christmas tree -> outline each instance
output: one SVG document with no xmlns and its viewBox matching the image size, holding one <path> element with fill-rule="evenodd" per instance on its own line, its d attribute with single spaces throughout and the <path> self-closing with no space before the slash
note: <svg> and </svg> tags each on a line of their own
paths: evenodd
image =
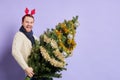
<svg viewBox="0 0 120 80">
<path fill-rule="evenodd" d="M 65 20 L 61 23 L 58 23 L 55 28 L 56 29 L 47 29 L 47 31 L 43 33 L 45 34 L 40 35 L 39 40 L 40 41 L 36 41 L 35 44 L 32 49 L 31 54 L 28 59 L 28 64 L 33 68 L 35 73 L 34 78 L 36 78 L 38 80 L 42 80 L 42 78 L 46 78 L 46 80 L 51 80 L 51 78 L 55 77 L 59 78 L 62 77 L 61 71 L 66 70 L 65 66 L 68 64 L 65 62 L 65 58 L 69 57 L 72 53 L 72 52 L 76 45 L 76 43 L 74 39 L 75 38 L 76 28 L 77 28 L 79 23 L 78 22 L 78 16 L 75 17 L 74 16 L 72 20 Z M 30 78 L 26 77 L 26 80 L 30 80 Z"/>
</svg>

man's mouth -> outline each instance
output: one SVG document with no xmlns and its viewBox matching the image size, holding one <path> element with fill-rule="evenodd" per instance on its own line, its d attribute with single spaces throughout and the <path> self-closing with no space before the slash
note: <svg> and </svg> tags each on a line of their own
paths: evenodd
<svg viewBox="0 0 120 80">
<path fill-rule="evenodd" d="M 27 26 L 26 28 L 31 28 L 31 26 Z"/>
</svg>

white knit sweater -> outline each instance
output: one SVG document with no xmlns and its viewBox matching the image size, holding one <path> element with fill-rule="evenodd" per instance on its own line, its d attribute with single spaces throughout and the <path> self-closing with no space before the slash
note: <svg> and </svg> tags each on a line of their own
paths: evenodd
<svg viewBox="0 0 120 80">
<path fill-rule="evenodd" d="M 12 54 L 15 59 L 22 68 L 23 70 L 27 68 L 28 66 L 27 62 L 28 58 L 29 54 L 30 55 L 32 47 L 32 44 L 28 38 L 21 32 L 17 32 L 14 37 L 13 43 L 12 46 Z M 36 39 L 36 38 L 34 35 L 35 39 Z"/>
</svg>

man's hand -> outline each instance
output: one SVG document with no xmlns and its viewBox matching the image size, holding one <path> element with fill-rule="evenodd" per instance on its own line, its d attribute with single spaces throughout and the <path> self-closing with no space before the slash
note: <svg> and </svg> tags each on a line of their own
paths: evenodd
<svg viewBox="0 0 120 80">
<path fill-rule="evenodd" d="M 33 77 L 34 73 L 32 68 L 30 67 L 29 67 L 25 69 L 25 73 L 30 77 Z"/>
</svg>

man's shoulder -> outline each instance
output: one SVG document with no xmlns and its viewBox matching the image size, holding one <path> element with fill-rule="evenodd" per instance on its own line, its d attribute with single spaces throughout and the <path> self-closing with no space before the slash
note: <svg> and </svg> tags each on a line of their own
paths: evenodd
<svg viewBox="0 0 120 80">
<path fill-rule="evenodd" d="M 22 36 L 25 36 L 22 32 L 18 31 L 19 32 L 16 32 L 15 36 L 20 36 L 18 37 Z"/>
<path fill-rule="evenodd" d="M 32 36 L 36 39 L 34 40 L 38 40 L 40 39 L 36 36 L 34 35 Z"/>
</svg>

